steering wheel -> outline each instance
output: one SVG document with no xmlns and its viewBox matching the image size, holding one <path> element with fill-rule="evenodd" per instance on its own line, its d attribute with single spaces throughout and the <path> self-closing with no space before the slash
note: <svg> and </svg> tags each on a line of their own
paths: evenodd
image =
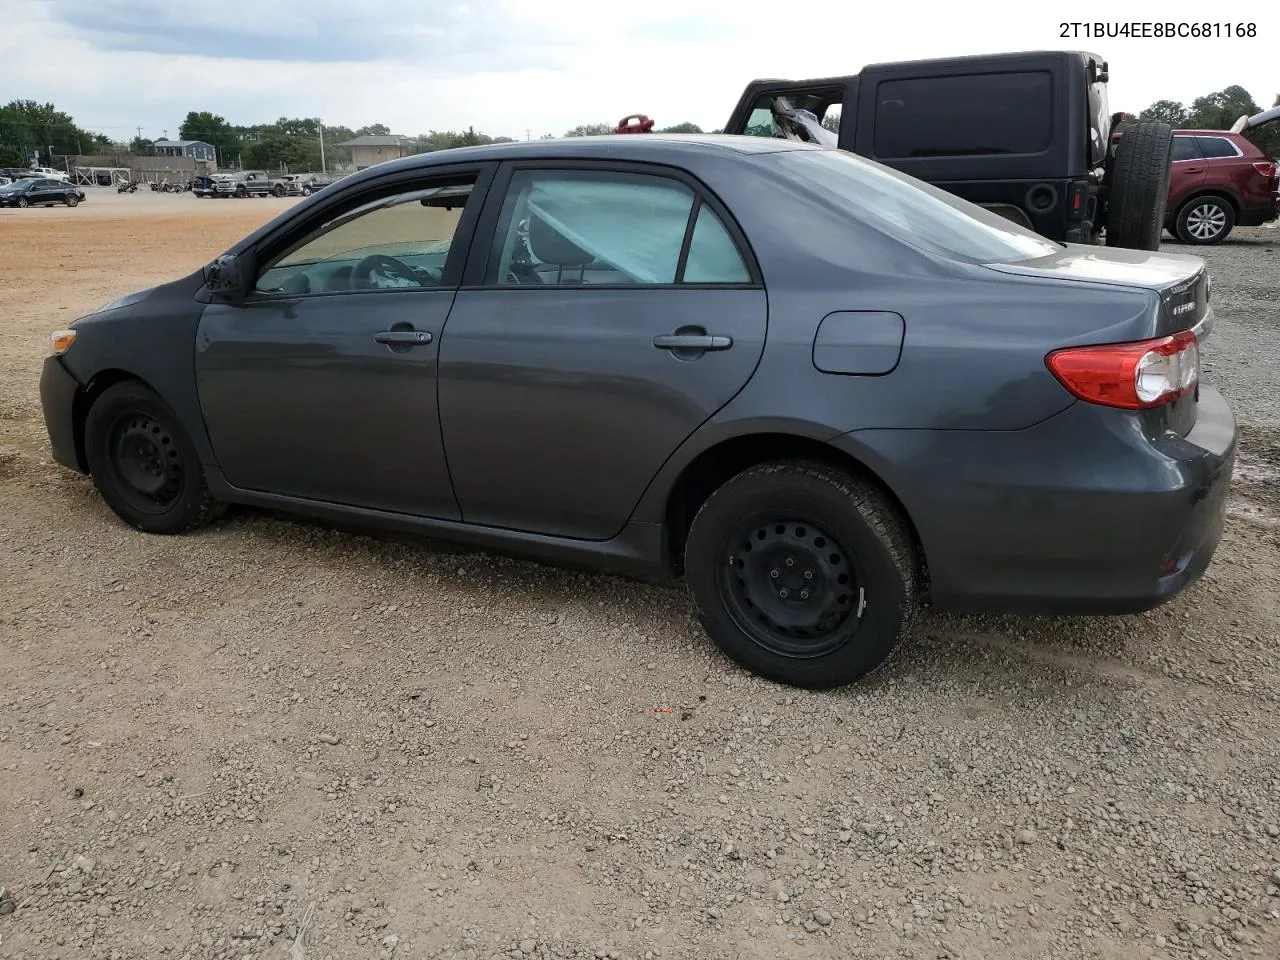
<svg viewBox="0 0 1280 960">
<path fill-rule="evenodd" d="M 373 254 L 362 259 L 352 269 L 349 282 L 352 289 L 376 289 L 410 287 L 421 287 L 439 283 L 443 277 L 440 271 L 430 268 L 414 268 L 391 256 L 380 254 Z M 375 280 L 375 273 L 379 275 L 380 280 Z"/>
</svg>

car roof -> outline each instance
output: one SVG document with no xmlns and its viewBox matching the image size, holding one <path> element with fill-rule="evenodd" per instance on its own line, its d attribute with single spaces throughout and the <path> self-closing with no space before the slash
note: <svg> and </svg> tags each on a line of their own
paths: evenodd
<svg viewBox="0 0 1280 960">
<path fill-rule="evenodd" d="M 402 171 L 468 161 L 482 162 L 551 159 L 603 159 L 677 163 L 697 156 L 718 155 L 748 155 L 823 148 L 811 144 L 769 137 L 717 134 L 648 134 L 614 134 L 507 142 L 453 148 L 408 156 L 374 165 L 353 176 L 363 179 L 392 170 Z"/>
</svg>

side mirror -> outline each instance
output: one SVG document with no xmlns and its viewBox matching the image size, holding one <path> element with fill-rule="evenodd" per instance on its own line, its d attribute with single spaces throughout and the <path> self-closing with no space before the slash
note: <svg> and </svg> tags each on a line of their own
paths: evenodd
<svg viewBox="0 0 1280 960">
<path fill-rule="evenodd" d="M 246 276 L 239 259 L 235 254 L 226 254 L 219 257 L 205 267 L 203 273 L 204 281 L 211 292 L 219 296 L 230 299 L 238 298 L 245 293 Z"/>
</svg>

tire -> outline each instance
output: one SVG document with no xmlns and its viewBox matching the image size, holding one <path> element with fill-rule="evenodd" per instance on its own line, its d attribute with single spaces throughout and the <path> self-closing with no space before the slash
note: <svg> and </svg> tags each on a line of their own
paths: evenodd
<svg viewBox="0 0 1280 960">
<path fill-rule="evenodd" d="M 29 206 L 29 202 L 26 197 L 21 197 L 15 202 L 19 208 L 25 208 Z"/>
<path fill-rule="evenodd" d="M 311 186 L 304 186 L 301 191 L 301 195 L 304 197 L 309 197 L 313 192 Z"/>
<path fill-rule="evenodd" d="M 1107 245 L 1142 250 L 1158 250 L 1165 217 L 1172 146 L 1172 129 L 1169 124 L 1154 122 L 1137 122 L 1126 128 L 1117 147 L 1109 183 L 1106 234 Z"/>
<path fill-rule="evenodd" d="M 95 484 L 106 503 L 122 521 L 143 532 L 166 535 L 185 533 L 216 520 L 226 509 L 210 493 L 198 455 L 175 414 L 152 390 L 135 381 L 125 381 L 107 388 L 90 407 L 84 427 L 86 459 Z"/>
<path fill-rule="evenodd" d="M 1182 205 L 1175 220 L 1175 229 L 1178 236 L 1184 243 L 1199 245 L 1210 245 L 1219 243 L 1227 237 L 1234 227 L 1235 215 L 1233 206 L 1224 198 L 1212 194 L 1193 198 Z"/>
<path fill-rule="evenodd" d="M 69 207 L 75 207 L 79 202 L 79 198 L 74 195 L 69 195 L 66 200 L 66 205 Z"/>
<path fill-rule="evenodd" d="M 246 188 L 240 185 L 235 191 L 236 197 L 240 198 L 244 198 L 248 196 L 248 192 Z"/>
<path fill-rule="evenodd" d="M 859 680 L 886 661 L 910 627 L 919 608 L 920 580 L 917 555 L 905 520 L 879 489 L 821 461 L 773 461 L 747 469 L 716 489 L 696 513 L 687 538 L 684 564 L 687 584 L 702 625 L 719 649 L 746 669 L 778 683 L 810 689 L 832 688 Z"/>
<path fill-rule="evenodd" d="M 272 192 L 276 198 L 283 198 L 285 195 L 285 190 L 281 187 L 275 187 Z"/>
</svg>

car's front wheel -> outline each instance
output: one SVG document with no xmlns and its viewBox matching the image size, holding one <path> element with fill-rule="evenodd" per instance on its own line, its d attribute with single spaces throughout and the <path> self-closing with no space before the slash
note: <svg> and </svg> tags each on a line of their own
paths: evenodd
<svg viewBox="0 0 1280 960">
<path fill-rule="evenodd" d="M 1219 243 L 1228 236 L 1234 225 L 1234 209 L 1226 199 L 1215 196 L 1204 196 L 1191 199 L 1180 209 L 1176 222 L 1176 233 L 1184 243 L 1206 245 Z"/>
<path fill-rule="evenodd" d="M 24 197 L 20 197 L 17 201 L 16 205 L 20 208 L 25 208 L 29 206 L 29 201 Z"/>
<path fill-rule="evenodd" d="M 105 502 L 126 523 L 147 533 L 174 534 L 188 532 L 219 517 L 225 507 L 210 494 L 196 450 L 176 417 L 159 396 L 139 382 L 125 381 L 107 388 L 90 406 L 84 429 L 86 458 L 92 477 Z"/>
<path fill-rule="evenodd" d="M 68 195 L 65 202 L 68 207 L 74 207 L 78 204 L 79 200 L 78 196 L 72 195 Z"/>
<path fill-rule="evenodd" d="M 730 479 L 705 501 L 691 524 L 685 550 L 685 576 L 701 622 L 717 647 L 745 668 L 776 682 L 807 688 L 830 688 L 855 681 L 886 661 L 907 631 L 920 605 L 917 555 L 905 519 L 876 487 L 840 469 L 821 462 L 787 460 L 757 465 Z"/>
</svg>

